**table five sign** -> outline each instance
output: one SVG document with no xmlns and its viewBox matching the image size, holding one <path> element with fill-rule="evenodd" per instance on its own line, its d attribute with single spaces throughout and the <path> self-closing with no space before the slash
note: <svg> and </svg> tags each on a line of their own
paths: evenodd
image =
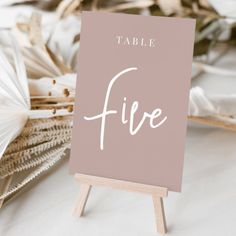
<svg viewBox="0 0 236 236">
<path fill-rule="evenodd" d="M 191 68 L 194 38 L 195 21 L 190 19 L 184 19 L 148 16 L 142 16 L 114 13 L 82 12 L 81 43 L 78 60 L 78 74 L 76 104 L 76 109 L 74 121 L 70 167 L 71 173 L 78 173 L 165 187 L 173 191 L 180 191 L 182 175 L 189 89 L 191 76 Z"/>
</svg>

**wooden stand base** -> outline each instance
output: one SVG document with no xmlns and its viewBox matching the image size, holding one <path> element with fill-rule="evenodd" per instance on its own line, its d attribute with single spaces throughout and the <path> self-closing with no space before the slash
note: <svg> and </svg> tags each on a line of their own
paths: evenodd
<svg viewBox="0 0 236 236">
<path fill-rule="evenodd" d="M 75 215 L 82 216 L 87 202 L 90 191 L 92 186 L 100 186 L 111 187 L 116 189 L 120 189 L 124 190 L 144 193 L 152 195 L 156 220 L 157 231 L 162 234 L 165 234 L 167 231 L 166 225 L 164 208 L 163 201 L 163 197 L 166 197 L 168 194 L 168 189 L 163 187 L 155 186 L 148 185 L 130 182 L 112 179 L 81 174 L 76 174 L 75 177 L 77 181 L 81 184 L 79 199 L 74 212 Z"/>
</svg>

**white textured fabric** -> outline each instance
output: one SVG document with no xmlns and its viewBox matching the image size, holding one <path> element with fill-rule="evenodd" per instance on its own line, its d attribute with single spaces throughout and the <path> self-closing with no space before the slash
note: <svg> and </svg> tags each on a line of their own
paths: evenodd
<svg viewBox="0 0 236 236">
<path fill-rule="evenodd" d="M 232 24 L 236 22 L 236 1 L 234 0 L 224 0 L 222 3 L 222 0 L 209 0 L 209 1 L 213 7 L 220 15 L 225 17 L 225 16 L 230 18 L 226 20 L 230 23 Z"/>
<path fill-rule="evenodd" d="M 92 189 L 85 212 L 85 216 L 81 218 L 73 217 L 72 212 L 79 193 L 79 185 L 68 172 L 68 164 L 64 162 L 62 166 L 22 194 L 0 211 L 0 235 L 7 236 L 14 236 L 18 235 L 31 236 L 128 236 L 160 236 L 155 231 L 155 223 L 152 200 L 148 195 L 97 187 Z M 207 129 L 199 128 L 189 128 L 187 134 L 182 194 L 170 192 L 168 197 L 164 200 L 168 230 L 168 236 L 236 236 L 235 222 L 236 218 L 236 188 L 236 152 L 235 147 L 236 133 L 224 131 L 217 129 Z"/>
</svg>

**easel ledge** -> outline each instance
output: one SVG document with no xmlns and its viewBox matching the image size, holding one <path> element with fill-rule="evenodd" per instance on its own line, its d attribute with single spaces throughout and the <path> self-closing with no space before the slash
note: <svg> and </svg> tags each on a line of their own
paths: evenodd
<svg viewBox="0 0 236 236">
<path fill-rule="evenodd" d="M 74 213 L 75 215 L 82 216 L 87 202 L 90 191 L 92 186 L 101 186 L 130 191 L 135 192 L 143 193 L 152 195 L 156 220 L 157 231 L 162 234 L 165 234 L 167 231 L 165 216 L 163 201 L 163 197 L 168 197 L 168 189 L 164 187 L 156 186 L 149 185 L 131 182 L 113 179 L 82 174 L 75 174 L 76 180 L 81 184 L 79 197 Z"/>
</svg>

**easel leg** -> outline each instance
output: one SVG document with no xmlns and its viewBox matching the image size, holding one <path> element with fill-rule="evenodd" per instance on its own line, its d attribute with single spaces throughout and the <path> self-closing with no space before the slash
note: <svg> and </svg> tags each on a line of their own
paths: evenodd
<svg viewBox="0 0 236 236">
<path fill-rule="evenodd" d="M 89 194 L 91 189 L 91 185 L 85 184 L 81 184 L 79 196 L 78 202 L 74 211 L 74 215 L 78 215 L 80 217 L 83 215 L 84 209 L 88 199 Z"/>
<path fill-rule="evenodd" d="M 154 207 L 155 214 L 156 220 L 157 231 L 162 234 L 165 234 L 167 231 L 165 216 L 163 201 L 162 197 L 160 197 L 156 195 L 152 195 Z"/>
</svg>

